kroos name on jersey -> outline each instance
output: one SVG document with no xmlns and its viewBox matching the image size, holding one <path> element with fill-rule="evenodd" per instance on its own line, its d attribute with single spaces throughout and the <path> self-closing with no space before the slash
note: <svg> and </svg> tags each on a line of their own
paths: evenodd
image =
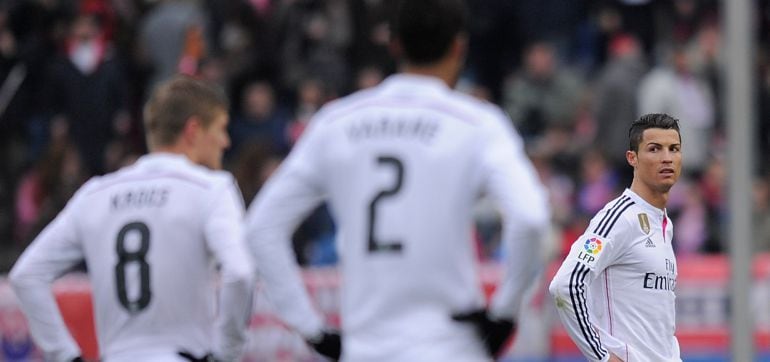
<svg viewBox="0 0 770 362">
<path fill-rule="evenodd" d="M 160 207 L 164 205 L 168 198 L 169 190 L 164 188 L 150 188 L 146 189 L 131 190 L 113 195 L 110 197 L 112 209 L 115 210 L 119 210 L 128 207 Z"/>
</svg>

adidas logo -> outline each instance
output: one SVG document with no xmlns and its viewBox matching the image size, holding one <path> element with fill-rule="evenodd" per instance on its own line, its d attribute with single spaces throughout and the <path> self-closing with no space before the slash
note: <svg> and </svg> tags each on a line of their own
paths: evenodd
<svg viewBox="0 0 770 362">
<path fill-rule="evenodd" d="M 647 238 L 645 243 L 645 247 L 649 248 L 653 248 L 656 246 L 650 238 Z"/>
</svg>

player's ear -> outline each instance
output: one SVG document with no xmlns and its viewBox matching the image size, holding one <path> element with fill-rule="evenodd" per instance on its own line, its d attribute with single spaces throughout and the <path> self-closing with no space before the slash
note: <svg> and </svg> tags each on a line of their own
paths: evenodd
<svg viewBox="0 0 770 362">
<path fill-rule="evenodd" d="M 637 152 L 631 150 L 627 150 L 626 153 L 626 158 L 629 165 L 635 168 L 637 165 L 638 161 L 638 157 Z"/>
<path fill-rule="evenodd" d="M 200 121 L 197 117 L 193 116 L 186 121 L 184 126 L 182 130 L 182 134 L 181 137 L 188 143 L 192 143 L 198 136 L 202 128 L 202 125 Z"/>
</svg>

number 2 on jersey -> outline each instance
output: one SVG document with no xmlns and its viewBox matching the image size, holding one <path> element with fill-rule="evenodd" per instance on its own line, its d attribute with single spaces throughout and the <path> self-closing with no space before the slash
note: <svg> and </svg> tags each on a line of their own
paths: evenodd
<svg viewBox="0 0 770 362">
<path fill-rule="evenodd" d="M 146 260 L 146 255 L 149 249 L 150 239 L 150 231 L 146 224 L 141 222 L 132 222 L 122 227 L 117 236 L 116 249 L 118 257 L 118 262 L 115 266 L 115 273 L 118 298 L 122 306 L 131 313 L 137 313 L 147 307 L 151 299 L 150 282 L 150 270 L 149 265 Z M 139 268 L 140 285 L 139 286 L 139 296 L 134 300 L 129 300 L 126 284 L 126 267 L 132 263 L 137 263 Z M 140 243 L 138 249 L 134 251 L 130 251 L 126 250 L 126 235 L 133 231 L 139 233 L 140 239 Z"/>
<path fill-rule="evenodd" d="M 390 156 L 381 156 L 377 158 L 378 166 L 389 166 L 395 170 L 396 174 L 396 180 L 395 185 L 387 189 L 383 189 L 373 198 L 369 204 L 368 233 L 368 249 L 370 253 L 379 252 L 401 252 L 403 243 L 395 241 L 387 243 L 378 240 L 375 235 L 375 225 L 377 218 L 377 203 L 385 198 L 394 196 L 399 192 L 402 186 L 404 171 L 403 163 L 397 158 Z"/>
</svg>

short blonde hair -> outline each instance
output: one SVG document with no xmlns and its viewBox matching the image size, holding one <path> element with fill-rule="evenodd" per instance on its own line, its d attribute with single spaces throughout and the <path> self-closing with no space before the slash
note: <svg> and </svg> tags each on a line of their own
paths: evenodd
<svg viewBox="0 0 770 362">
<path fill-rule="evenodd" d="M 145 105 L 143 115 L 146 136 L 149 148 L 169 145 L 176 142 L 189 118 L 197 116 L 203 127 L 207 128 L 219 114 L 228 110 L 228 103 L 226 95 L 220 88 L 212 84 L 188 76 L 178 75 L 158 85 Z"/>
</svg>

